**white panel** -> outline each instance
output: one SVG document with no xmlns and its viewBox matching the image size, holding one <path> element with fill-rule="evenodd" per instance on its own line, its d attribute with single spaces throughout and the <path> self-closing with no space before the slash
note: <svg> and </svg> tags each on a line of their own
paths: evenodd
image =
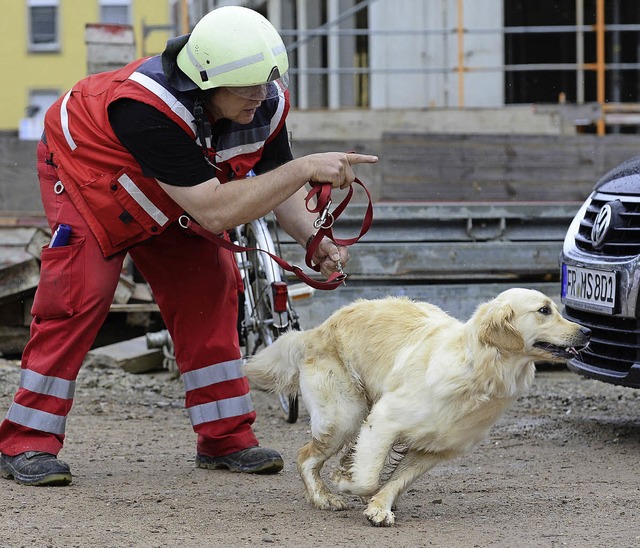
<svg viewBox="0 0 640 548">
<path fill-rule="evenodd" d="M 369 24 L 372 31 L 369 47 L 371 69 L 371 108 L 411 108 L 458 107 L 458 40 L 456 30 L 458 19 L 457 0 L 405 0 L 400 4 L 393 0 L 379 0 L 369 6 Z M 473 68 L 499 68 L 503 65 L 502 3 L 494 0 L 466 0 L 463 4 L 464 27 L 470 30 L 491 28 L 497 32 L 477 34 L 465 31 L 463 40 L 464 64 L 471 70 L 464 72 L 464 106 L 499 106 L 503 104 L 503 75 L 501 70 L 473 72 Z M 397 34 L 376 34 L 375 30 L 389 31 L 393 30 L 402 31 Z M 384 68 L 395 72 L 385 73 Z M 399 69 L 409 69 L 405 73 Z"/>
</svg>

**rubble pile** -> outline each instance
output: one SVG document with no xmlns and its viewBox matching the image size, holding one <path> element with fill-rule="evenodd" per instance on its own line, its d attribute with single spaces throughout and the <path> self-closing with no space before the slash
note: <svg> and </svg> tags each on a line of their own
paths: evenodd
<svg viewBox="0 0 640 548">
<path fill-rule="evenodd" d="M 15 213 L 2 212 L 0 216 L 0 356 L 9 359 L 18 359 L 29 338 L 30 312 L 40 275 L 40 260 L 42 248 L 50 243 L 51 233 L 43 214 Z M 132 261 L 126 257 L 108 320 L 103 327 L 104 334 L 97 341 L 87 360 L 98 365 L 118 366 L 126 371 L 136 373 L 162 369 L 163 360 L 162 349 L 147 349 L 144 334 L 151 329 L 156 329 L 159 316 L 158 309 L 148 285 L 143 281 L 137 281 Z M 110 344 L 100 344 L 106 340 Z"/>
</svg>

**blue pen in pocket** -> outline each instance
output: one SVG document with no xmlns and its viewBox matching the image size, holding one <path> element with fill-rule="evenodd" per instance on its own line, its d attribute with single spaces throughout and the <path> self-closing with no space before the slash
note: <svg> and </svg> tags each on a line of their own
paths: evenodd
<svg viewBox="0 0 640 548">
<path fill-rule="evenodd" d="M 57 228 L 54 233 L 51 241 L 49 245 L 50 248 L 63 246 L 67 245 L 71 231 L 71 226 L 64 224 L 60 224 Z"/>
</svg>

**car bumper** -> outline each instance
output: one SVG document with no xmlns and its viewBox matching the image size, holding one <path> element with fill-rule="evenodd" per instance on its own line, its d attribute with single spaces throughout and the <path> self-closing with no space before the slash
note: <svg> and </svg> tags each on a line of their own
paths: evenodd
<svg viewBox="0 0 640 548">
<path fill-rule="evenodd" d="M 587 303 L 577 302 L 563 297 L 563 315 L 568 319 L 589 328 L 592 332 L 592 339 L 589 347 L 581 352 L 580 356 L 569 361 L 567 365 L 570 369 L 587 377 L 613 384 L 636 388 L 640 388 L 640 322 L 638 318 L 638 310 L 640 279 L 640 269 L 637 257 L 603 260 L 566 245 L 559 259 L 561 264 L 598 271 L 615 272 L 617 281 L 616 296 L 616 306 L 610 310 L 599 309 Z"/>
</svg>

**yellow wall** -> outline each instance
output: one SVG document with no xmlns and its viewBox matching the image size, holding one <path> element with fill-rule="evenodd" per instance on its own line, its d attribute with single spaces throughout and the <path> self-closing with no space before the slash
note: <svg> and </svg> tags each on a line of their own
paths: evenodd
<svg viewBox="0 0 640 548">
<path fill-rule="evenodd" d="M 59 34 L 61 49 L 56 52 L 29 52 L 27 36 L 27 0 L 1 0 L 0 5 L 0 73 L 2 77 L 0 88 L 0 131 L 14 131 L 18 129 L 21 118 L 25 118 L 25 110 L 28 104 L 30 90 L 50 90 L 62 94 L 87 74 L 87 65 L 84 35 L 86 23 L 99 23 L 99 0 L 59 0 Z M 142 56 L 143 22 L 147 25 L 167 25 L 170 20 L 169 0 L 132 0 L 132 15 L 138 56 Z M 165 31 L 155 31 L 148 36 L 145 46 L 145 52 L 149 55 L 161 52 L 166 41 L 174 33 Z"/>
</svg>

